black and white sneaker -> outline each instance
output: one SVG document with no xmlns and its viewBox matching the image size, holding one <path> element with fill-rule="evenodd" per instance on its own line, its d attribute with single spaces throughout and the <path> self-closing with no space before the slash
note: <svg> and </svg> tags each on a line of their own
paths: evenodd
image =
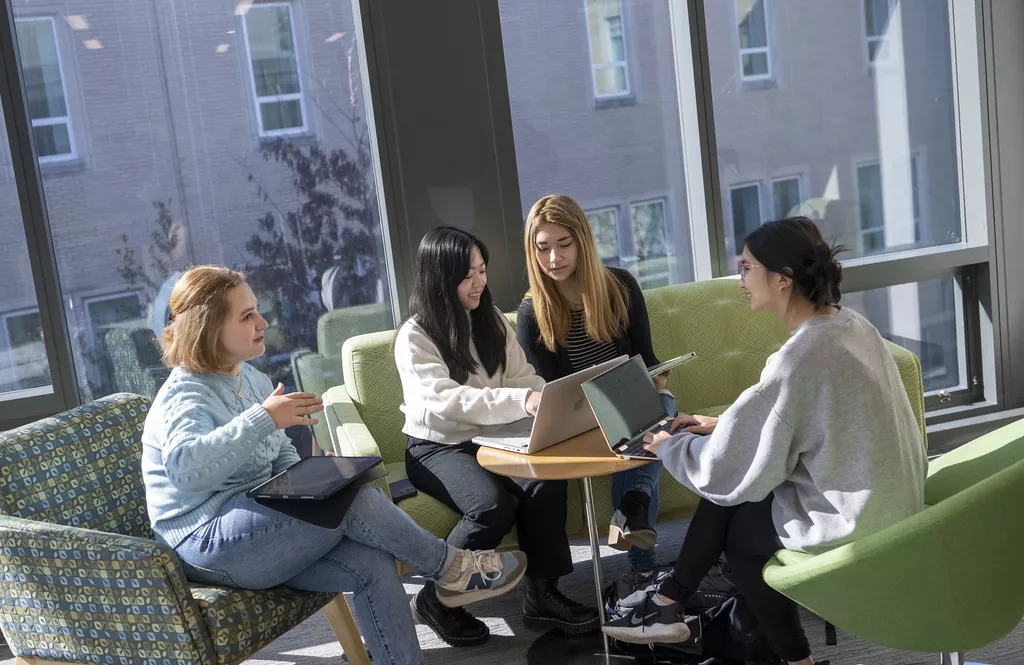
<svg viewBox="0 0 1024 665">
<path fill-rule="evenodd" d="M 602 629 L 604 633 L 610 637 L 624 642 L 636 644 L 671 643 L 683 642 L 689 639 L 690 631 L 685 622 L 681 604 L 661 605 L 655 601 L 652 593 L 646 601 L 626 612 L 622 617 L 606 622 Z"/>
</svg>

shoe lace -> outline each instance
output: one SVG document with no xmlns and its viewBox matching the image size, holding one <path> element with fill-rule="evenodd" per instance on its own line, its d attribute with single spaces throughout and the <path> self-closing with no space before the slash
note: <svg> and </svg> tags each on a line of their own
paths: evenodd
<svg viewBox="0 0 1024 665">
<path fill-rule="evenodd" d="M 469 612 L 462 607 L 445 607 L 444 611 L 448 618 L 452 620 L 460 630 L 467 627 L 475 622 L 476 620 Z"/>
<path fill-rule="evenodd" d="M 582 604 L 566 596 L 559 590 L 557 586 L 550 586 L 547 590 L 547 595 L 550 600 L 562 608 L 571 612 L 578 610 L 584 607 Z"/>
<path fill-rule="evenodd" d="M 503 565 L 500 554 L 492 550 L 472 552 L 471 560 L 466 567 L 471 571 L 475 571 L 479 573 L 486 579 L 494 581 L 501 576 L 503 569 Z"/>
</svg>

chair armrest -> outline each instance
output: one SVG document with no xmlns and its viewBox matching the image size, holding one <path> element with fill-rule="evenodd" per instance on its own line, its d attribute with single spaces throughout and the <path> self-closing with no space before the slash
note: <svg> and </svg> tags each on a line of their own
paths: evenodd
<svg viewBox="0 0 1024 665">
<path fill-rule="evenodd" d="M 147 658 L 193 663 L 212 663 L 217 661 L 204 623 L 190 591 L 181 563 L 171 549 L 154 541 L 0 515 L 0 619 L 10 647 L 17 656 L 85 662 L 140 662 Z M 141 659 L 124 660 L 126 653 Z"/>
<path fill-rule="evenodd" d="M 352 399 L 343 384 L 329 389 L 324 394 L 324 414 L 331 436 L 331 446 L 334 453 L 340 456 L 370 456 L 383 457 L 379 446 L 362 420 Z M 369 485 L 379 487 L 390 497 L 387 479 L 382 478 L 369 483 Z M 383 463 L 378 467 L 384 471 Z"/>
</svg>

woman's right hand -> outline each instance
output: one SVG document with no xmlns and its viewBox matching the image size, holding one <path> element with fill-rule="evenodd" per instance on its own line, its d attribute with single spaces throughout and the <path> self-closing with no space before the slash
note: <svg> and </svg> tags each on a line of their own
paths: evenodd
<svg viewBox="0 0 1024 665">
<path fill-rule="evenodd" d="M 538 412 L 541 399 L 541 392 L 530 389 L 524 404 L 524 408 L 529 416 L 535 416 Z"/>
<path fill-rule="evenodd" d="M 309 416 L 323 410 L 323 400 L 313 393 L 305 393 L 295 392 L 285 395 L 283 383 L 280 383 L 262 405 L 270 415 L 278 429 L 283 429 L 296 425 L 314 425 L 319 423 L 318 419 Z"/>
</svg>

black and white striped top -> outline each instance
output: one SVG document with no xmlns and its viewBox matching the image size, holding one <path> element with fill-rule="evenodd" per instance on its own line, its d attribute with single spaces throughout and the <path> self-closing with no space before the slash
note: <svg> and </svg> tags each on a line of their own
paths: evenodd
<svg viewBox="0 0 1024 665">
<path fill-rule="evenodd" d="M 585 322 L 585 312 L 581 310 L 571 312 L 571 323 L 567 341 L 567 350 L 573 373 L 615 358 L 619 355 L 614 344 L 596 341 L 587 334 Z"/>
</svg>

